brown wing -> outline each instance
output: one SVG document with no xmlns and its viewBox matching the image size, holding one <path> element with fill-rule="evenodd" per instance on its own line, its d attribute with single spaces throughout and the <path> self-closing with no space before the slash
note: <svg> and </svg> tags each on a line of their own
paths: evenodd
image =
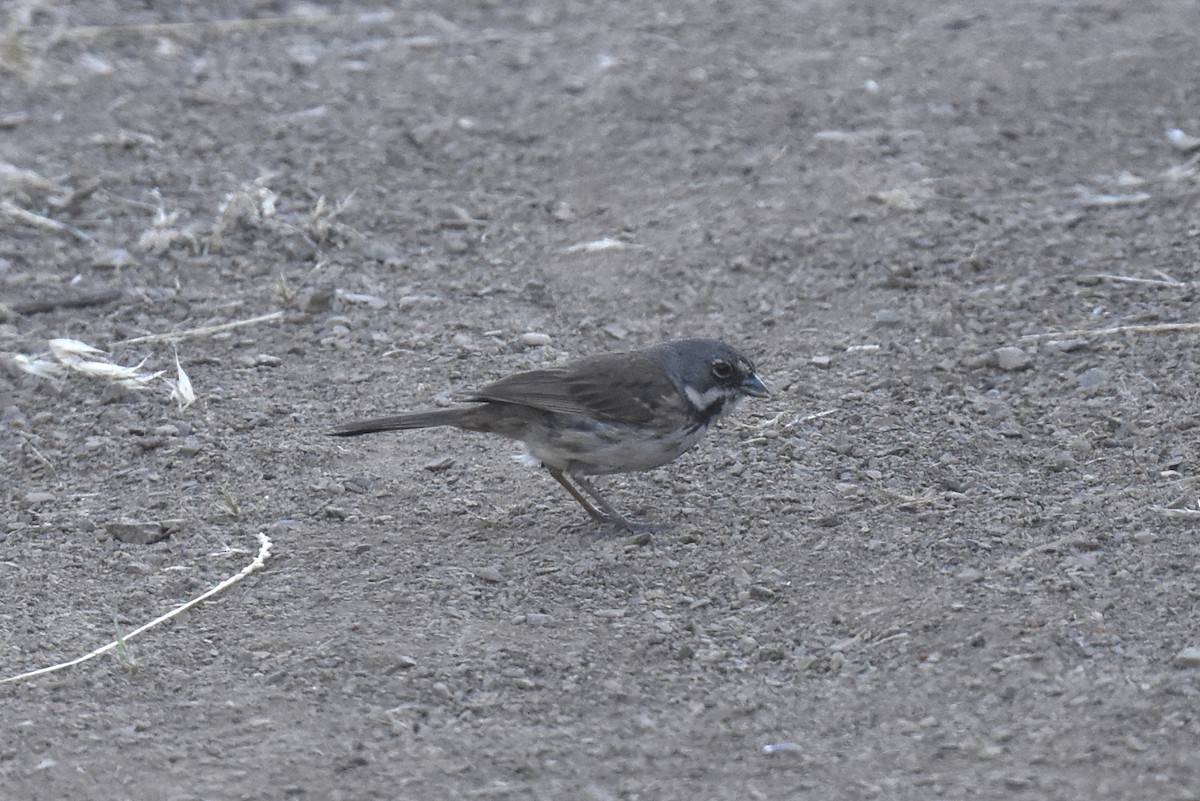
<svg viewBox="0 0 1200 801">
<path fill-rule="evenodd" d="M 590 416 L 609 421 L 645 424 L 653 420 L 658 410 L 669 404 L 676 405 L 682 403 L 679 394 L 660 366 L 651 358 L 641 353 L 619 353 L 593 356 L 564 367 L 518 373 L 484 387 L 472 395 L 470 399 L 518 404 L 559 413 Z"/>
</svg>

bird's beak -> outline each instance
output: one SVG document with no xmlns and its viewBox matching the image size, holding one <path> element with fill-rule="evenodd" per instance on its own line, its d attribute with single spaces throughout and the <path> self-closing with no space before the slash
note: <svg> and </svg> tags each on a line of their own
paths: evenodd
<svg viewBox="0 0 1200 801">
<path fill-rule="evenodd" d="M 741 392 L 745 395 L 755 397 L 768 397 L 770 394 L 766 386 L 760 378 L 756 374 L 752 373 L 743 380 L 740 386 Z"/>
</svg>

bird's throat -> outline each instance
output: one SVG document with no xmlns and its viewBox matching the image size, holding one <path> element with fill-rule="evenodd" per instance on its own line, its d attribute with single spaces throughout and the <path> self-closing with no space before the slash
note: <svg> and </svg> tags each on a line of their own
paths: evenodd
<svg viewBox="0 0 1200 801">
<path fill-rule="evenodd" d="M 707 426 L 719 418 L 733 411 L 740 397 L 733 395 L 724 387 L 713 387 L 702 393 L 698 391 L 693 387 L 689 386 L 685 388 L 685 395 L 691 406 L 694 420 L 703 426 Z"/>
</svg>

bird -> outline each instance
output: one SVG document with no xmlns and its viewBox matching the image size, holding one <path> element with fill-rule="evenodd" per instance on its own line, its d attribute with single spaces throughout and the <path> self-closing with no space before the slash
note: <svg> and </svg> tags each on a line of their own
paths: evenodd
<svg viewBox="0 0 1200 801">
<path fill-rule="evenodd" d="M 515 373 L 460 397 L 460 405 L 349 422 L 327 432 L 332 436 L 349 437 L 381 432 L 446 426 L 501 436 L 521 442 L 526 450 L 519 460 L 542 467 L 599 523 L 633 532 L 659 530 L 659 524 L 631 522 L 604 499 L 588 478 L 592 476 L 644 471 L 668 464 L 698 444 L 713 424 L 735 410 L 745 397 L 766 398 L 770 393 L 751 360 L 734 347 L 716 339 L 678 339 L 635 350 L 595 354 L 552 367 Z"/>
</svg>

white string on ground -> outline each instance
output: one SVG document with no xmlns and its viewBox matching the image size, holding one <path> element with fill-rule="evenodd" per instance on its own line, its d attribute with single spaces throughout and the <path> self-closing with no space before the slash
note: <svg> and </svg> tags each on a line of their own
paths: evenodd
<svg viewBox="0 0 1200 801">
<path fill-rule="evenodd" d="M 76 659 L 35 670 L 0 680 L 0 684 L 26 679 L 53 672 L 80 664 L 121 646 L 125 642 L 146 631 L 176 616 L 199 603 L 231 586 L 263 566 L 270 553 L 273 542 L 262 532 L 257 535 L 260 545 L 260 549 L 255 559 L 235 575 L 223 581 L 199 596 L 132 631 L 120 638 Z"/>
</svg>

